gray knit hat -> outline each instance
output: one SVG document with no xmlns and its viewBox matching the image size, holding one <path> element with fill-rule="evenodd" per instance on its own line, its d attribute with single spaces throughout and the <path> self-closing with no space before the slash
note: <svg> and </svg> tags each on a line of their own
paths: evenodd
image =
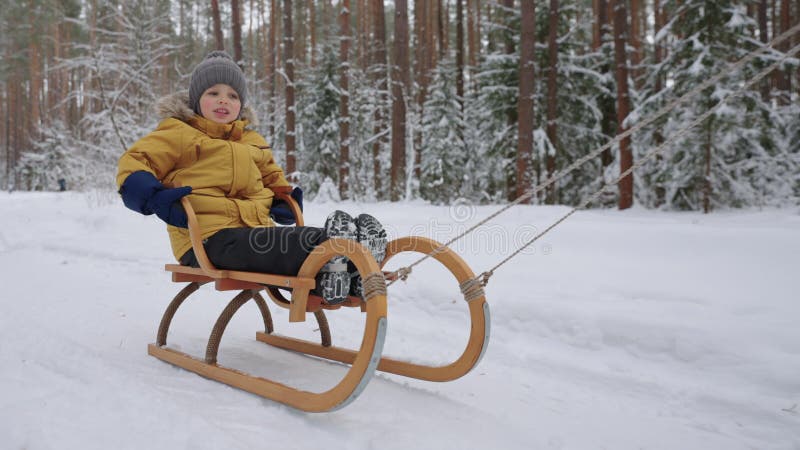
<svg viewBox="0 0 800 450">
<path fill-rule="evenodd" d="M 235 63 L 230 55 L 223 51 L 212 51 L 207 55 L 205 59 L 194 68 L 191 77 L 189 92 L 189 101 L 191 106 L 195 113 L 200 114 L 199 100 L 205 90 L 219 83 L 230 85 L 238 94 L 242 105 L 244 107 L 247 93 L 245 77 L 240 67 Z"/>
</svg>

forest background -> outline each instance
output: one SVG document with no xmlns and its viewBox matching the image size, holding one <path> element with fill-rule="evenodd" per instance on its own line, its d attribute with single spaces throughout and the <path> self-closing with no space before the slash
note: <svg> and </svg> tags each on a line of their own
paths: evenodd
<svg viewBox="0 0 800 450">
<path fill-rule="evenodd" d="M 2 66 L 0 70 L 0 185 L 9 190 L 113 189 L 117 160 L 124 149 L 157 125 L 154 105 L 161 96 L 187 89 L 191 68 L 212 49 L 225 49 L 241 64 L 248 77 L 249 102 L 262 120 L 256 128 L 271 142 L 277 160 L 310 197 L 367 201 L 423 199 L 435 204 L 509 202 L 717 73 L 728 73 L 721 82 L 594 158 L 530 200 L 534 203 L 575 205 L 717 103 L 800 42 L 800 33 L 739 70 L 730 70 L 735 62 L 800 22 L 800 0 L 320 0 L 242 0 L 199 2 L 183 0 L 29 0 L 6 3 L 0 10 Z M 800 62 L 791 58 L 741 97 L 737 97 L 594 202 L 593 207 L 631 207 L 709 211 L 716 208 L 800 205 Z"/>
</svg>

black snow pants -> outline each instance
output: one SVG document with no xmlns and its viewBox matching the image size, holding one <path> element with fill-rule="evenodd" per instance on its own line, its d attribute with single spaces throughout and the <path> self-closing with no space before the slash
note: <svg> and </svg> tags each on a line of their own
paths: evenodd
<svg viewBox="0 0 800 450">
<path fill-rule="evenodd" d="M 324 229 L 319 227 L 297 227 L 237 228 L 222 229 L 203 241 L 207 255 L 214 266 L 220 269 L 241 271 L 260 272 L 281 275 L 295 276 L 305 260 L 317 245 L 328 239 Z M 200 267 L 192 249 L 179 258 L 182 265 Z"/>
</svg>

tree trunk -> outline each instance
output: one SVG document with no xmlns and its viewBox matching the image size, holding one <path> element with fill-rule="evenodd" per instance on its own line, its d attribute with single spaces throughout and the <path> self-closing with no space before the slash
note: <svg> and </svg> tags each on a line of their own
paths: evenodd
<svg viewBox="0 0 800 450">
<path fill-rule="evenodd" d="M 171 92 L 172 90 L 170 75 L 170 71 L 172 67 L 172 63 L 175 59 L 175 56 L 171 55 L 167 52 L 164 52 L 160 59 L 160 67 L 158 68 L 161 76 L 160 90 L 159 95 L 164 95 Z M 159 31 L 165 35 L 169 35 L 172 31 L 171 27 L 169 23 L 162 23 Z"/>
<path fill-rule="evenodd" d="M 384 109 L 386 98 L 384 94 L 387 88 L 387 74 L 386 67 L 387 63 L 386 32 L 384 4 L 383 0 L 370 0 L 373 6 L 374 17 L 372 21 L 373 27 L 373 37 L 375 41 L 372 47 L 374 56 L 372 59 L 373 71 L 377 80 L 377 85 L 379 93 L 379 97 L 378 106 L 375 110 L 374 121 L 374 136 L 381 136 L 386 125 L 384 117 Z M 376 198 L 379 198 L 382 185 L 381 181 L 380 154 L 381 146 L 386 140 L 382 138 L 376 138 L 373 144 L 373 185 L 375 192 Z"/>
<path fill-rule="evenodd" d="M 78 96 L 74 96 L 67 105 L 67 124 L 73 131 L 78 125 L 80 108 Z M 75 89 L 77 85 L 77 70 L 72 69 L 67 73 L 68 79 L 67 85 L 70 91 Z"/>
<path fill-rule="evenodd" d="M 514 0 L 502 0 L 502 4 L 505 8 L 499 16 L 503 18 L 503 25 L 510 28 L 512 17 L 510 12 L 514 7 Z M 509 33 L 504 38 L 505 53 L 508 55 L 514 55 L 516 51 L 515 43 Z M 508 124 L 513 126 L 516 119 L 515 115 L 509 109 L 508 120 Z"/>
<path fill-rule="evenodd" d="M 795 8 L 795 13 L 792 22 L 794 24 L 800 23 L 800 0 L 797 0 Z M 800 66 L 799 66 L 796 73 L 797 77 L 796 84 L 798 93 L 800 93 Z M 796 34 L 794 43 L 795 45 L 800 44 L 800 35 Z M 795 59 L 797 56 L 795 54 Z"/>
<path fill-rule="evenodd" d="M 51 46 L 46 58 L 48 68 L 46 76 L 47 80 L 47 93 L 42 95 L 45 100 L 44 109 L 46 112 L 43 117 L 43 124 L 47 128 L 53 118 L 60 119 L 60 109 L 56 106 L 60 100 L 59 95 L 62 92 L 60 83 L 61 75 L 61 69 L 57 70 L 53 67 L 60 58 L 60 54 L 61 42 L 59 21 L 51 19 L 48 25 L 49 29 L 48 33 L 51 40 Z"/>
<path fill-rule="evenodd" d="M 350 141 L 349 130 L 350 121 L 349 108 L 349 54 L 351 34 L 350 29 L 350 0 L 341 0 L 340 25 L 340 89 L 341 93 L 340 100 L 340 146 L 339 169 L 339 189 L 341 197 L 343 200 L 348 198 L 349 157 L 349 145 Z"/>
<path fill-rule="evenodd" d="M 295 18 L 295 31 L 294 31 L 296 40 L 295 51 L 295 67 L 299 66 L 304 67 L 307 63 L 307 54 L 306 50 L 307 46 L 307 30 L 306 11 L 305 5 L 309 2 L 299 1 L 295 4 L 296 11 Z"/>
<path fill-rule="evenodd" d="M 38 139 L 40 128 L 41 111 L 40 110 L 40 96 L 42 89 L 42 80 L 40 67 L 41 63 L 40 57 L 42 52 L 39 45 L 38 34 L 34 31 L 38 26 L 35 15 L 35 5 L 31 1 L 30 8 L 30 13 L 28 17 L 32 33 L 30 37 L 28 49 L 29 53 L 29 89 L 28 93 L 29 115 L 29 122 L 30 126 L 27 128 L 30 138 L 34 141 Z"/>
<path fill-rule="evenodd" d="M 593 0 L 594 15 L 593 38 L 592 49 L 595 51 L 599 50 L 603 43 L 603 37 L 606 32 L 606 26 L 608 25 L 607 6 L 606 0 Z"/>
<path fill-rule="evenodd" d="M 331 28 L 332 14 L 332 9 L 331 0 L 323 0 L 322 4 L 323 8 L 322 17 L 323 27 L 326 33 L 330 33 Z"/>
<path fill-rule="evenodd" d="M 414 78 L 418 86 L 417 97 L 417 103 L 421 105 L 424 99 L 424 94 L 427 84 L 425 80 L 428 69 L 427 64 L 428 59 L 427 54 L 428 49 L 427 40 L 427 31 L 428 25 L 427 16 L 427 2 L 430 0 L 414 0 L 414 32 L 415 36 L 414 49 L 415 53 L 414 62 Z"/>
<path fill-rule="evenodd" d="M 316 67 L 316 54 L 317 40 L 316 17 L 316 11 L 315 2 L 311 1 L 309 4 L 309 20 L 310 42 L 310 55 L 311 67 Z"/>
<path fill-rule="evenodd" d="M 58 25 L 60 35 L 59 42 L 64 43 L 58 46 L 58 51 L 57 56 L 59 59 L 65 56 L 64 52 L 67 44 L 71 42 L 70 24 L 62 21 Z M 58 70 L 59 88 L 55 94 L 59 96 L 59 100 L 63 100 L 67 92 L 70 92 L 71 89 L 69 85 L 69 71 L 63 68 Z M 69 117 L 69 106 L 71 102 L 65 100 L 64 104 L 58 103 L 59 116 L 67 126 L 70 126 Z"/>
<path fill-rule="evenodd" d="M 476 48 L 478 56 L 481 52 L 482 45 L 481 42 L 482 30 L 481 26 L 482 22 L 481 20 L 482 16 L 481 9 L 482 11 L 481 0 L 475 0 L 475 14 L 476 20 L 475 24 L 477 43 Z M 487 13 L 489 8 L 487 4 Z"/>
<path fill-rule="evenodd" d="M 477 21 L 479 17 L 477 14 L 479 11 L 476 7 L 476 0 L 467 0 L 467 21 L 468 61 L 469 67 L 473 68 L 477 66 L 478 43 Z"/>
<path fill-rule="evenodd" d="M 502 0 L 502 3 L 505 9 L 501 15 L 504 19 L 504 25 L 509 27 L 511 20 L 511 15 L 510 11 L 514 9 L 514 0 Z M 505 54 L 515 54 L 515 48 L 514 41 L 509 34 L 505 39 Z"/>
<path fill-rule="evenodd" d="M 778 101 L 784 105 L 788 105 L 791 97 L 791 69 L 787 65 L 785 69 L 776 71 L 778 75 L 777 84 L 777 88 L 779 91 Z M 790 4 L 789 0 L 781 0 L 780 19 L 780 30 L 782 34 L 791 28 L 790 19 Z M 783 41 L 778 47 L 780 51 L 785 53 L 789 51 L 791 47 L 792 39 L 788 39 Z"/>
<path fill-rule="evenodd" d="M 241 38 L 241 28 L 242 30 L 241 22 L 239 0 L 231 0 L 232 18 L 232 30 L 234 55 L 234 59 L 243 69 L 243 54 Z"/>
<path fill-rule="evenodd" d="M 12 180 L 12 169 L 13 165 L 12 150 L 10 143 L 11 139 L 11 100 L 10 85 L 6 84 L 4 103 L 5 108 L 4 115 L 2 119 L 4 126 L 4 140 L 6 157 L 5 178 L 6 185 L 1 187 L 11 192 Z"/>
<path fill-rule="evenodd" d="M 705 152 L 704 156 L 705 160 L 703 190 L 703 209 L 706 214 L 711 211 L 711 197 L 712 193 L 711 176 L 712 137 L 713 116 L 708 122 L 705 129 L 706 133 Z"/>
<path fill-rule="evenodd" d="M 595 29 L 596 33 L 593 39 L 593 50 L 596 52 L 601 50 L 606 36 L 609 32 L 609 18 L 608 13 L 609 9 L 608 0 L 595 0 L 594 7 L 596 8 L 594 14 L 596 25 Z M 609 136 L 613 135 L 612 124 L 615 114 L 613 97 L 604 95 L 599 100 L 600 108 L 602 112 L 601 125 L 601 129 L 604 136 Z M 600 156 L 602 169 L 608 167 L 613 161 L 613 156 L 610 149 L 605 149 Z M 604 64 L 601 68 L 602 73 L 610 73 L 612 69 L 609 65 Z"/>
<path fill-rule="evenodd" d="M 771 25 L 771 38 L 773 39 L 779 35 L 778 28 L 779 21 L 777 13 L 778 9 L 776 2 L 778 0 L 770 0 L 770 7 L 771 15 L 770 13 Z M 771 91 L 775 90 L 779 84 L 780 71 L 779 70 L 774 70 L 770 73 Z M 775 95 L 774 91 L 772 95 Z"/>
<path fill-rule="evenodd" d="M 608 0 L 614 12 L 614 38 L 617 92 L 617 110 L 618 134 L 623 133 L 626 129 L 624 122 L 630 112 L 630 102 L 628 84 L 628 74 L 626 48 L 627 14 L 624 0 Z M 633 203 L 633 173 L 622 179 L 619 183 L 619 209 L 626 209 L 631 207 Z M 630 136 L 621 141 L 619 145 L 620 153 L 620 172 L 626 171 L 633 165 L 633 158 L 630 146 Z"/>
<path fill-rule="evenodd" d="M 519 96 L 517 108 L 518 120 L 518 142 L 516 162 L 516 184 L 515 197 L 518 198 L 525 194 L 531 187 L 530 167 L 533 159 L 534 102 L 533 97 L 534 93 L 536 29 L 535 4 L 533 0 L 523 0 L 521 8 L 522 19 L 521 24 L 519 82 Z"/>
<path fill-rule="evenodd" d="M 216 50 L 224 50 L 224 42 L 221 25 L 220 11 L 219 10 L 218 0 L 211 0 L 212 15 L 213 23 L 214 34 L 216 45 Z"/>
<path fill-rule="evenodd" d="M 292 19 L 292 0 L 284 0 L 283 5 L 283 18 L 284 68 L 286 80 L 285 83 L 286 96 L 285 94 L 286 148 L 286 172 L 292 182 L 293 174 L 296 170 L 295 157 L 296 138 L 295 135 L 295 102 L 294 79 L 294 49 Z"/>
<path fill-rule="evenodd" d="M 285 81 L 284 77 L 280 75 L 280 68 L 284 66 L 284 54 L 282 45 L 284 33 L 283 27 L 284 23 L 283 18 L 283 10 L 284 8 L 282 0 L 278 0 L 276 6 L 277 8 L 275 13 L 276 17 L 275 30 L 276 35 L 275 62 L 274 80 L 277 98 L 280 98 L 280 92 L 285 92 Z"/>
<path fill-rule="evenodd" d="M 367 17 L 367 0 L 358 0 L 357 16 L 356 18 L 357 30 L 355 34 L 357 47 L 357 54 L 356 58 L 358 65 L 362 70 L 366 70 L 368 64 L 367 57 L 367 49 L 366 45 L 368 40 Z"/>
<path fill-rule="evenodd" d="M 255 48 L 255 36 L 253 27 L 255 22 L 254 15 L 255 7 L 254 9 L 253 0 L 249 0 L 248 40 L 248 52 L 249 56 L 247 66 L 251 70 L 247 77 L 254 81 L 258 79 L 257 75 L 255 72 L 255 63 L 258 57 L 258 54 Z"/>
<path fill-rule="evenodd" d="M 426 53 L 427 59 L 426 63 L 427 73 L 426 71 L 427 80 L 426 87 L 429 86 L 430 80 L 430 71 L 435 68 L 436 55 L 438 54 L 437 47 L 436 36 L 439 34 L 436 28 L 437 21 L 436 0 L 427 0 L 427 9 L 426 14 L 427 24 L 426 29 L 425 44 L 427 48 Z"/>
<path fill-rule="evenodd" d="M 548 43 L 549 65 L 547 84 L 547 110 L 546 108 L 547 119 L 546 132 L 549 140 L 554 150 L 548 152 L 545 159 L 546 165 L 547 177 L 550 178 L 555 173 L 555 155 L 552 151 L 557 151 L 558 147 L 558 133 L 557 121 L 558 117 L 557 88 L 558 64 L 558 44 L 559 4 L 559 0 L 550 0 L 549 23 Z M 546 203 L 551 204 L 556 204 L 556 187 L 554 183 L 547 188 Z"/>
<path fill-rule="evenodd" d="M 771 35 L 774 39 L 774 37 L 778 36 L 779 32 L 778 33 L 779 28 L 778 27 L 779 21 L 777 12 L 778 8 L 776 2 L 778 0 L 770 0 L 771 8 L 771 17 L 772 31 Z"/>
<path fill-rule="evenodd" d="M 758 24 L 760 41 L 766 45 L 769 41 L 767 19 L 768 15 L 767 10 L 767 0 L 760 0 L 758 4 Z M 760 91 L 762 100 L 766 102 L 769 101 L 770 93 L 770 83 L 768 77 L 760 81 Z"/>
<path fill-rule="evenodd" d="M 1 180 L 7 183 L 9 174 L 8 157 L 8 152 L 9 148 L 8 143 L 8 129 L 7 124 L 8 116 L 8 112 L 5 110 L 7 106 L 7 99 L 8 91 L 6 82 L 3 90 L 0 93 L 0 148 L 5 150 L 4 158 L 6 163 L 4 177 L 0 177 Z M 0 182 L 0 190 L 4 189 L 5 186 Z"/>
<path fill-rule="evenodd" d="M 601 24 L 599 14 L 600 7 L 599 4 L 599 0 L 592 0 L 592 14 L 593 18 L 592 25 L 592 50 L 596 50 L 600 47 L 601 43 Z"/>
<path fill-rule="evenodd" d="M 270 83 L 268 79 L 269 63 L 268 28 L 266 16 L 266 11 L 265 0 L 257 0 L 258 4 L 256 31 L 255 41 L 251 50 L 253 60 L 254 81 L 259 79 L 261 75 L 259 71 L 259 61 L 263 64 L 264 76 L 264 87 L 267 94 L 269 94 Z M 271 103 L 271 99 L 266 100 Z M 269 140 L 272 140 L 270 135 Z"/>
<path fill-rule="evenodd" d="M 640 0 L 630 0 L 631 11 L 630 16 L 631 21 L 630 44 L 632 48 L 631 59 L 631 63 L 633 67 L 632 74 L 635 85 L 639 88 L 640 87 L 642 70 L 640 66 L 642 59 L 642 44 L 641 15 Z"/>
<path fill-rule="evenodd" d="M 450 37 L 446 27 L 448 23 L 447 19 L 448 11 L 442 6 L 442 0 L 437 0 L 436 6 L 437 14 L 436 16 L 437 20 L 436 25 L 437 33 L 436 37 L 438 44 L 438 51 L 436 55 L 436 62 L 441 61 L 444 57 L 446 51 L 449 46 L 448 38 Z M 462 18 L 461 22 L 463 23 L 463 8 L 462 11 Z M 460 3 L 462 0 L 456 0 Z"/>
<path fill-rule="evenodd" d="M 20 145 L 19 139 L 20 119 L 18 108 L 19 100 L 19 90 L 20 82 L 18 74 L 13 71 L 6 86 L 7 92 L 6 124 L 7 138 L 6 136 L 7 156 L 7 172 L 8 176 L 7 181 L 9 191 L 17 189 L 19 185 L 19 173 L 16 168 L 19 154 L 18 149 Z"/>
<path fill-rule="evenodd" d="M 456 0 L 456 85 L 456 92 L 461 111 L 463 112 L 464 82 L 464 32 L 463 9 L 463 0 Z"/>
<path fill-rule="evenodd" d="M 663 16 L 660 4 L 660 0 L 654 0 L 654 35 L 658 34 L 664 25 Z M 657 66 L 662 62 L 664 56 L 663 53 L 663 42 L 654 42 L 654 61 Z M 663 87 L 663 76 L 658 74 L 655 84 L 655 91 L 660 92 Z"/>
<path fill-rule="evenodd" d="M 90 3 L 90 7 L 91 13 L 88 14 L 89 18 L 89 45 L 93 52 L 97 47 L 96 30 L 97 32 L 97 0 L 92 0 Z M 93 112 L 97 110 L 97 100 L 92 97 L 81 102 L 80 105 L 79 116 L 83 117 L 90 112 Z M 88 83 L 92 92 L 98 92 L 97 77 L 90 72 L 87 75 L 88 79 Z"/>
<path fill-rule="evenodd" d="M 516 193 L 520 185 L 525 180 L 520 180 L 516 178 L 516 172 L 509 169 L 506 172 L 505 194 L 508 201 L 513 201 L 516 197 Z M 514 8 L 514 0 L 502 0 L 502 5 L 501 12 L 497 17 L 502 21 L 502 25 L 507 28 L 510 28 L 512 16 L 510 11 Z M 516 52 L 515 44 L 510 33 L 500 32 L 504 43 L 505 53 L 511 58 Z M 507 125 L 509 129 L 513 129 L 518 123 L 519 118 L 517 110 L 512 108 L 506 108 Z"/>
<path fill-rule="evenodd" d="M 416 132 L 412 131 L 413 135 L 413 174 L 416 179 L 420 179 L 421 169 L 421 144 L 422 140 L 421 127 L 421 121 L 424 115 L 424 105 L 430 80 L 430 74 L 433 49 L 431 43 L 433 37 L 431 14 L 431 3 L 435 0 L 415 0 L 414 8 L 416 13 L 414 18 L 416 39 L 415 52 L 415 78 L 417 85 L 417 92 L 416 101 L 418 109 L 419 128 Z"/>
<path fill-rule="evenodd" d="M 277 0 L 271 0 L 270 5 L 270 19 L 268 43 L 269 55 L 267 66 L 267 78 L 269 97 L 269 103 L 267 106 L 268 110 L 269 132 L 271 138 L 275 135 L 274 122 L 274 106 L 276 94 L 276 81 L 275 77 L 277 45 L 276 41 L 277 15 Z"/>
<path fill-rule="evenodd" d="M 2 117 L 4 128 L 5 166 L 5 181 L 6 185 L 0 188 L 11 191 L 13 184 L 13 162 L 11 141 L 12 137 L 11 132 L 13 124 L 12 119 L 13 104 L 12 103 L 12 91 L 13 87 L 12 80 L 10 77 L 4 88 L 4 113 Z M 5 61 L 11 61 L 11 45 L 5 45 Z"/>
<path fill-rule="evenodd" d="M 409 76 L 409 42 L 407 0 L 395 0 L 395 27 L 393 71 L 392 84 L 393 99 L 392 104 L 392 125 L 391 188 L 391 201 L 397 201 L 401 199 L 405 190 L 406 156 L 406 100 L 410 83 Z"/>
</svg>

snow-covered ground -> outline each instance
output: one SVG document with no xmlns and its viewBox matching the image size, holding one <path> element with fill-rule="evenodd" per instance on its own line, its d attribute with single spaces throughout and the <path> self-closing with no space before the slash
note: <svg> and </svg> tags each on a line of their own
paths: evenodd
<svg viewBox="0 0 800 450">
<path fill-rule="evenodd" d="M 155 217 L 142 217 L 125 209 L 113 194 L 3 193 L 0 202 L 0 449 L 412 449 L 800 449 L 800 216 L 797 211 L 686 213 L 591 211 L 578 213 L 493 276 L 487 290 L 492 316 L 492 338 L 481 364 L 458 381 L 438 384 L 378 373 L 358 400 L 339 412 L 309 415 L 173 367 L 146 355 L 146 345 L 153 341 L 163 309 L 179 288 L 162 268 L 171 258 L 165 229 Z M 418 265 L 408 282 L 389 287 L 389 327 L 384 354 L 427 362 L 446 362 L 460 353 L 469 331 L 466 309 L 456 286 L 435 262 Z M 254 341 L 260 322 L 255 306 L 248 303 L 230 323 L 220 350 L 220 363 L 318 391 L 335 383 L 345 367 L 275 349 Z M 455 246 L 477 273 L 489 268 L 568 209 L 563 207 L 516 207 Z M 344 204 L 337 207 L 353 212 L 370 211 L 385 223 L 392 237 L 415 233 L 445 240 L 498 207 L 437 207 L 421 204 Z M 205 287 L 178 312 L 169 339 L 170 345 L 201 356 L 210 328 L 224 304 L 235 294 Z M 335 345 L 353 346 L 361 339 L 362 319 L 358 310 L 329 313 Z M 286 310 L 272 307 L 277 332 L 313 338 L 314 323 L 289 324 Z M 307 224 L 320 224 L 336 204 L 306 204 Z"/>
</svg>

